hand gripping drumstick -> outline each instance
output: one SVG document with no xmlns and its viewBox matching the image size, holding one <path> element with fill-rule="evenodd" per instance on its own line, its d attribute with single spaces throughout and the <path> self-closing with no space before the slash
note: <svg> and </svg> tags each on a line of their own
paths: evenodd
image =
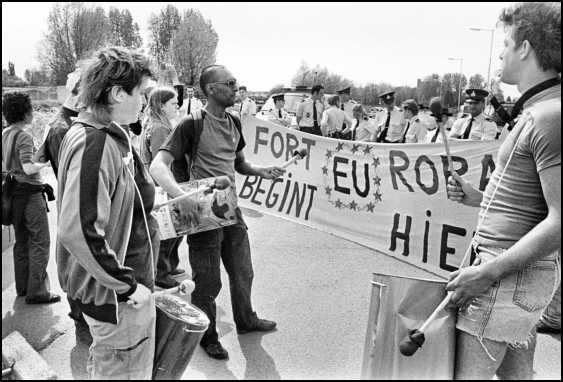
<svg viewBox="0 0 563 382">
<path fill-rule="evenodd" d="M 301 159 L 305 158 L 307 155 L 307 151 L 305 148 L 301 148 L 303 149 L 297 151 L 297 150 L 293 152 L 293 156 L 287 161 L 280 166 L 281 168 L 285 168 L 296 162 Z"/>
<path fill-rule="evenodd" d="M 403 339 L 399 345 L 400 353 L 406 356 L 411 356 L 424 344 L 425 338 L 424 333 L 427 328 L 442 310 L 450 303 L 453 293 L 451 290 L 426 320 L 419 329 L 409 330 L 407 336 Z M 460 265 L 460 269 L 463 268 L 471 253 L 471 245 L 466 251 Z"/>
<path fill-rule="evenodd" d="M 153 209 L 156 210 L 164 206 L 187 198 L 201 192 L 208 192 L 214 189 L 222 190 L 230 187 L 231 183 L 227 176 L 220 176 L 215 179 L 214 184 L 210 185 L 202 186 L 192 191 L 186 193 L 175 198 L 169 200 L 160 204 L 155 205 Z"/>
<path fill-rule="evenodd" d="M 159 291 L 152 293 L 153 296 L 156 296 L 165 294 L 169 294 L 178 292 L 181 294 L 187 294 L 192 292 L 195 288 L 195 283 L 191 280 L 187 279 L 183 281 L 177 286 L 172 288 L 171 288 Z"/>
</svg>

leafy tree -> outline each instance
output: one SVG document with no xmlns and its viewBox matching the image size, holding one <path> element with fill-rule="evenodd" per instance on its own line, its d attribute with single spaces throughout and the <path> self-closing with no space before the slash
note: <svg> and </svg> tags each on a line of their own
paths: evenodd
<svg viewBox="0 0 563 382">
<path fill-rule="evenodd" d="M 216 59 L 216 50 L 219 38 L 210 21 L 205 19 L 199 11 L 191 9 L 184 12 L 183 17 L 176 30 L 173 36 L 170 48 L 173 67 L 177 70 L 180 82 L 190 85 L 198 85 L 202 69 L 207 66 L 215 63 Z"/>
<path fill-rule="evenodd" d="M 439 96 L 441 92 L 440 91 L 441 85 L 440 76 L 437 74 L 432 74 L 425 77 L 419 84 L 417 91 L 418 98 L 418 102 L 421 103 L 428 104 L 431 98 L 434 97 Z"/>
<path fill-rule="evenodd" d="M 459 93 L 460 91 L 463 99 L 463 91 L 467 86 L 467 80 L 465 76 L 461 74 L 461 84 L 460 81 L 460 73 L 447 73 L 442 77 L 441 86 L 441 94 L 444 100 L 444 106 L 448 107 L 452 107 L 457 106 Z"/>
<path fill-rule="evenodd" d="M 351 81 L 338 74 L 330 72 L 326 67 L 321 67 L 318 65 L 311 69 L 306 62 L 303 61 L 293 77 L 291 83 L 295 86 L 306 86 L 311 87 L 317 84 L 323 84 L 326 93 L 334 93 L 339 89 L 350 85 Z"/>
<path fill-rule="evenodd" d="M 169 52 L 173 37 L 180 24 L 182 19 L 178 10 L 175 6 L 169 4 L 157 14 L 151 14 L 149 21 L 149 28 L 151 40 L 149 46 L 152 54 L 159 65 L 170 64 L 171 60 Z"/>
<path fill-rule="evenodd" d="M 484 89 L 485 87 L 485 81 L 484 77 L 480 74 L 476 73 L 478 74 L 475 74 L 469 78 L 469 83 L 468 87 L 471 88 L 480 89 Z"/>
<path fill-rule="evenodd" d="M 108 20 L 111 30 L 109 38 L 109 42 L 112 44 L 129 48 L 139 48 L 142 44 L 142 40 L 139 31 L 139 25 L 134 21 L 130 11 L 126 9 L 120 10 L 114 7 L 111 7 L 108 16 Z"/>
<path fill-rule="evenodd" d="M 87 56 L 107 43 L 110 28 L 107 17 L 103 8 L 98 6 L 87 6 L 83 3 L 74 2 L 62 4 L 56 3 L 52 8 L 48 17 L 47 26 L 48 30 L 44 38 L 39 54 L 40 62 L 51 70 L 56 85 L 64 85 L 68 74 L 73 71 L 78 60 Z"/>
</svg>

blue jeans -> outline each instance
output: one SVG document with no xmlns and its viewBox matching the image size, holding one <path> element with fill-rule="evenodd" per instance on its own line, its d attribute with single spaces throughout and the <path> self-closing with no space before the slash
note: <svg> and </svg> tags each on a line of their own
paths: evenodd
<svg viewBox="0 0 563 382">
<path fill-rule="evenodd" d="M 202 345 L 218 342 L 218 334 L 216 330 L 216 305 L 215 300 L 222 286 L 221 281 L 220 267 L 221 259 L 229 277 L 232 309 L 235 323 L 238 328 L 244 329 L 253 327 L 258 319 L 252 308 L 251 299 L 251 290 L 254 273 L 252 267 L 250 247 L 246 226 L 241 222 L 234 225 L 194 234 L 188 236 L 190 266 L 192 270 L 192 277 L 196 287 L 191 296 L 191 302 L 206 313 L 210 321 L 208 329 L 200 341 Z"/>
<path fill-rule="evenodd" d="M 535 347 L 535 326 L 539 320 L 544 309 L 548 305 L 559 282 L 559 262 L 556 256 L 550 254 L 544 258 L 529 264 L 519 271 L 497 281 L 484 293 L 476 297 L 458 311 L 458 319 L 456 327 L 459 331 L 456 355 L 456 379 L 490 379 L 497 373 L 499 377 L 510 379 L 514 378 L 531 379 L 533 374 L 533 358 Z M 493 252 L 496 256 L 502 256 L 503 249 L 476 247 L 477 256 L 485 263 Z"/>
</svg>

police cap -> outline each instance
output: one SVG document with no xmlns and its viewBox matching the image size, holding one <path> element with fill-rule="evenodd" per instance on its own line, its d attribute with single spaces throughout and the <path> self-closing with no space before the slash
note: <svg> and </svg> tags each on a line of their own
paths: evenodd
<svg viewBox="0 0 563 382">
<path fill-rule="evenodd" d="M 379 96 L 385 103 L 388 103 L 394 101 L 394 97 L 395 91 L 391 91 L 384 93 Z"/>
<path fill-rule="evenodd" d="M 483 89 L 466 89 L 465 91 L 467 95 L 467 100 L 471 100 L 479 102 L 483 101 L 489 94 L 489 92 Z"/>
<path fill-rule="evenodd" d="M 285 100 L 284 95 L 285 94 L 274 94 L 272 97 L 274 102 L 280 101 L 284 101 Z"/>
<path fill-rule="evenodd" d="M 339 90 L 337 90 L 337 94 L 350 94 L 351 91 L 351 87 L 349 86 L 344 88 L 343 88 Z"/>
</svg>

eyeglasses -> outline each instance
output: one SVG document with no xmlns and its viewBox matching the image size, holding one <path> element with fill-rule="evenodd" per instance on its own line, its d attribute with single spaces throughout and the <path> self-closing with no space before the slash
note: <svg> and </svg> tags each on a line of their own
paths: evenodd
<svg viewBox="0 0 563 382">
<path fill-rule="evenodd" d="M 236 79 L 232 79 L 227 81 L 216 82 L 210 83 L 213 84 L 223 84 L 228 86 L 232 88 L 237 88 L 237 81 Z"/>
</svg>

